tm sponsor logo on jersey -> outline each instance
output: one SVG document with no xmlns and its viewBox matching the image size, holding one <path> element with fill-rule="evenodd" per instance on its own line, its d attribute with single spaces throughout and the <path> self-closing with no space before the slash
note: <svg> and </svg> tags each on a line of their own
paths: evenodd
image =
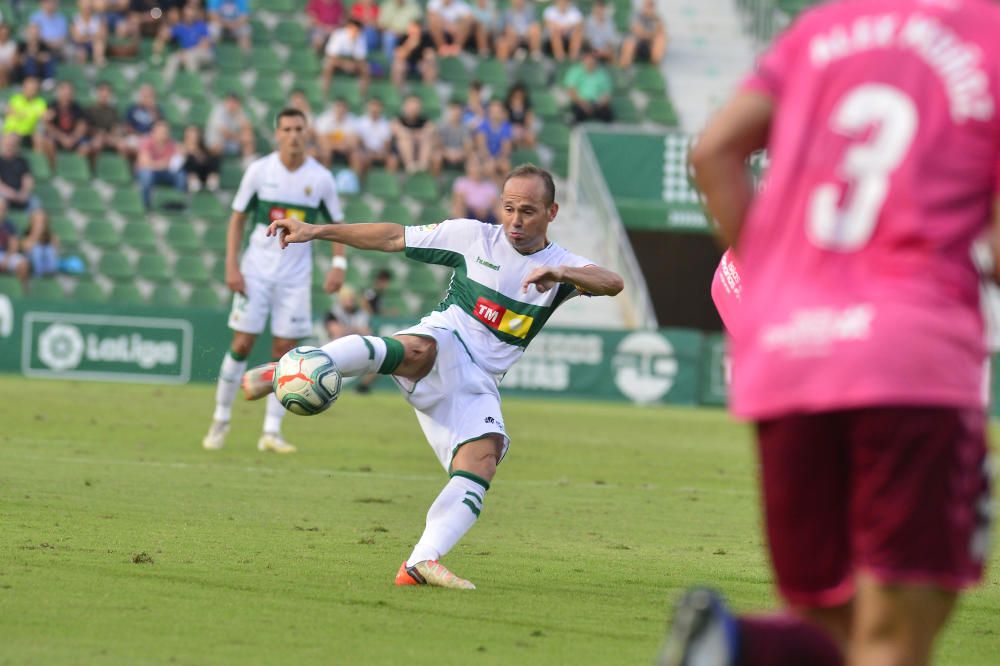
<svg viewBox="0 0 1000 666">
<path fill-rule="evenodd" d="M 795 356 L 827 355 L 833 343 L 865 340 L 871 336 L 871 325 L 876 313 L 874 306 L 867 304 L 857 304 L 841 308 L 811 308 L 798 310 L 792 313 L 788 321 L 766 327 L 761 334 L 761 343 L 764 348 L 770 350 L 783 350 Z"/>
<path fill-rule="evenodd" d="M 481 257 L 477 256 L 476 261 L 479 264 L 485 267 L 495 271 L 500 271 L 500 265 L 492 263 L 486 260 Z"/>
<path fill-rule="evenodd" d="M 530 316 L 520 314 L 493 302 L 481 296 L 473 306 L 473 316 L 489 327 L 512 336 L 520 338 L 525 338 L 530 330 L 534 319 Z"/>
<path fill-rule="evenodd" d="M 302 222 L 306 221 L 306 214 L 303 210 L 294 208 L 274 206 L 270 208 L 269 215 L 269 219 L 273 221 L 290 218 Z"/>
</svg>

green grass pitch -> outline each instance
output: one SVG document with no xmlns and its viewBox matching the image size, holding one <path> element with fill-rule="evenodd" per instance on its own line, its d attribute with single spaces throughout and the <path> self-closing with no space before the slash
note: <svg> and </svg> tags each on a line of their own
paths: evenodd
<svg viewBox="0 0 1000 666">
<path fill-rule="evenodd" d="M 518 400 L 507 400 L 504 417 L 514 441 L 476 526 L 444 561 L 480 587 L 475 593 L 392 586 L 395 571 L 422 530 L 424 513 L 446 478 L 422 437 L 411 411 L 397 394 L 362 397 L 349 392 L 325 415 L 286 418 L 286 436 L 301 448 L 295 456 L 261 455 L 255 448 L 264 405 L 239 402 L 226 449 L 210 454 L 199 447 L 213 404 L 213 386 L 163 387 L 26 380 L 0 377 L 0 404 L 4 404 L 0 460 L 0 664 L 428 664 L 649 664 L 659 646 L 670 601 L 689 583 L 714 582 L 740 610 L 774 605 L 760 531 L 749 434 L 719 411 Z M 937 664 L 995 666 L 1000 652 L 1000 553 L 995 548 L 988 583 L 967 597 L 941 642 Z"/>
</svg>

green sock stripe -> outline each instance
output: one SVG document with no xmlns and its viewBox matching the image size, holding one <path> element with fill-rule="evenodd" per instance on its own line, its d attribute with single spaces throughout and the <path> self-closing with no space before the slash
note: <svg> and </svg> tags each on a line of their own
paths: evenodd
<svg viewBox="0 0 1000 666">
<path fill-rule="evenodd" d="M 402 343 L 394 338 L 390 337 L 381 337 L 386 346 L 386 356 L 378 371 L 379 374 L 391 375 L 398 367 L 402 363 L 404 355 L 404 348 Z"/>
<path fill-rule="evenodd" d="M 375 351 L 373 346 L 369 340 L 367 336 L 362 336 L 362 339 L 368 350 L 369 354 L 369 360 L 374 360 Z"/>
<path fill-rule="evenodd" d="M 466 496 L 468 496 L 477 500 L 480 506 L 483 504 L 483 498 L 471 491 L 466 491 Z"/>
<path fill-rule="evenodd" d="M 481 510 L 474 505 L 470 500 L 465 499 L 461 502 L 470 508 L 470 509 L 477 518 L 480 516 Z"/>
<path fill-rule="evenodd" d="M 473 473 L 462 470 L 454 470 L 450 476 L 455 478 L 456 476 L 468 479 L 480 485 L 484 488 L 484 491 L 488 491 L 490 487 L 490 483 L 489 482 Z"/>
<path fill-rule="evenodd" d="M 228 352 L 229 356 L 235 361 L 240 362 L 247 360 L 247 355 L 238 354 L 234 351 L 231 348 Z"/>
</svg>

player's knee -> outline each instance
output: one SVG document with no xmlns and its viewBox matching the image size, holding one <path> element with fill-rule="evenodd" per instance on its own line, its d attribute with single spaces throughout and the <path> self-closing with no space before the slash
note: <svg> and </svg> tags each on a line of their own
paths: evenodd
<svg viewBox="0 0 1000 666">
<path fill-rule="evenodd" d="M 254 339 L 255 338 L 242 335 L 235 336 L 231 345 L 231 351 L 237 355 L 244 358 L 248 357 L 252 350 Z"/>
</svg>

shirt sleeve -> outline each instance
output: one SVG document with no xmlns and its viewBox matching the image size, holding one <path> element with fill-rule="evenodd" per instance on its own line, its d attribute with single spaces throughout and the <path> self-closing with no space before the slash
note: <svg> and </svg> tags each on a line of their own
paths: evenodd
<svg viewBox="0 0 1000 666">
<path fill-rule="evenodd" d="M 232 209 L 237 212 L 244 213 L 249 213 L 251 208 L 255 203 L 257 198 L 258 180 L 257 175 L 259 171 L 259 162 L 250 165 L 241 179 L 240 184 L 232 204 Z"/>
<path fill-rule="evenodd" d="M 405 227 L 404 232 L 405 254 L 408 258 L 427 263 L 458 267 L 465 261 L 465 257 L 481 234 L 484 223 L 468 219 L 450 219 L 437 224 Z"/>
<path fill-rule="evenodd" d="M 337 223 L 342 223 L 345 218 L 339 198 L 335 181 L 332 175 L 328 171 L 325 179 L 326 187 L 321 203 L 321 208 L 324 210 L 328 220 Z"/>
<path fill-rule="evenodd" d="M 798 35 L 801 22 L 797 22 L 781 35 L 758 59 L 753 72 L 745 78 L 740 88 L 744 91 L 762 93 L 773 98 L 780 97 L 788 73 L 794 61 L 795 46 L 798 42 Z"/>
</svg>

